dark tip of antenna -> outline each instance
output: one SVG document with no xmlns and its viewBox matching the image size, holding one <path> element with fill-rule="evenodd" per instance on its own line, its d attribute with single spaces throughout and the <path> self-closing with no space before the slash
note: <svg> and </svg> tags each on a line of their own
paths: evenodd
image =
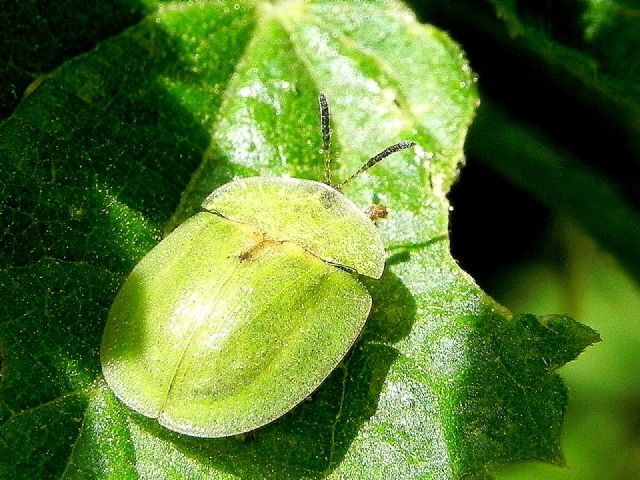
<svg viewBox="0 0 640 480">
<path fill-rule="evenodd" d="M 410 148 L 416 145 L 416 142 L 408 140 L 404 140 L 388 147 L 373 157 L 364 165 L 362 170 L 369 168 L 390 155 L 399 151 Z"/>
<path fill-rule="evenodd" d="M 386 148 L 381 152 L 369 159 L 361 168 L 348 178 L 338 185 L 342 187 L 349 182 L 354 178 L 366 170 L 372 167 L 390 155 L 397 152 L 417 145 L 417 143 L 413 141 L 408 140 L 404 140 Z"/>
<path fill-rule="evenodd" d="M 410 148 L 416 145 L 417 143 L 413 141 L 408 140 L 404 140 L 397 143 L 388 147 L 373 158 L 383 158 L 393 153 L 406 149 Z"/>
</svg>

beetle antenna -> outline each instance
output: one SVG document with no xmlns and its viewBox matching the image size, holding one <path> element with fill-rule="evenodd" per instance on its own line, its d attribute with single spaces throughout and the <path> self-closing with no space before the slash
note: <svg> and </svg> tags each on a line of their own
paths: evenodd
<svg viewBox="0 0 640 480">
<path fill-rule="evenodd" d="M 359 169 L 352 175 L 338 185 L 338 189 L 342 188 L 346 184 L 363 172 L 372 167 L 390 155 L 397 152 L 414 146 L 417 142 L 405 140 L 397 143 L 384 149 L 383 151 L 372 157 Z"/>
<path fill-rule="evenodd" d="M 318 99 L 320 110 L 321 131 L 322 137 L 322 149 L 325 159 L 325 183 L 331 187 L 331 165 L 330 146 L 331 140 L 330 117 L 329 108 L 326 96 L 322 93 L 320 93 Z"/>
</svg>

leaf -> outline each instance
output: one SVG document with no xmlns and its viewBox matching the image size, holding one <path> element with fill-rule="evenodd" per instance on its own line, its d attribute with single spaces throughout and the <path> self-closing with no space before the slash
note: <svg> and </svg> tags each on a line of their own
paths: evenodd
<svg viewBox="0 0 640 480">
<path fill-rule="evenodd" d="M 3 28 L 0 36 L 0 119 L 8 116 L 18 103 L 24 91 L 26 96 L 47 74 L 68 57 L 90 50 L 99 42 L 118 32 L 124 27 L 139 21 L 147 8 L 137 1 L 123 0 L 116 0 L 109 2 L 78 2 L 74 0 L 63 0 L 55 2 L 3 2 L 0 21 Z"/>
<path fill-rule="evenodd" d="M 527 457 L 562 463 L 559 438 L 567 392 L 555 371 L 599 338 L 595 332 L 563 316 L 513 316 L 482 293 L 449 255 L 446 193 L 456 177 L 466 131 L 477 102 L 473 75 L 461 50 L 440 30 L 417 23 L 410 11 L 393 2 L 357 4 L 331 2 L 241 5 L 224 2 L 193 4 L 169 2 L 109 39 L 94 39 L 96 48 L 68 59 L 34 82 L 13 112 L 0 125 L 1 218 L 0 335 L 2 357 L 0 411 L 0 478 L 487 478 L 491 466 Z M 209 191 L 237 176 L 282 175 L 320 179 L 323 173 L 316 97 L 326 92 L 333 110 L 334 179 L 345 178 L 373 154 L 403 137 L 421 144 L 413 153 L 398 154 L 356 179 L 344 192 L 361 207 L 383 201 L 392 213 L 380 226 L 390 256 L 381 282 L 368 281 L 375 308 L 356 347 L 309 401 L 247 438 L 199 439 L 175 434 L 132 412 L 115 399 L 101 377 L 98 350 L 108 308 L 126 274 L 162 235 L 192 214 Z"/>
<path fill-rule="evenodd" d="M 640 11 L 636 2 L 625 0 L 606 2 L 595 0 L 585 0 L 555 4 L 552 8 L 546 8 L 538 3 L 513 0 L 492 0 L 497 14 L 505 23 L 511 35 L 525 48 L 533 52 L 553 68 L 564 71 L 570 78 L 593 90 L 609 104 L 626 110 L 637 118 L 640 108 L 638 100 L 640 91 L 637 79 L 640 72 L 640 61 L 631 53 L 638 40 L 637 22 Z"/>
<path fill-rule="evenodd" d="M 561 243 L 562 263 L 539 258 L 524 264 L 507 275 L 512 276 L 503 285 L 503 294 L 511 304 L 528 309 L 537 308 L 541 305 L 574 313 L 595 326 L 606 341 L 563 371 L 571 396 L 564 428 L 563 445 L 567 456 L 568 470 L 559 469 L 542 464 L 520 465 L 500 475 L 501 480 L 530 478 L 591 480 L 633 478 L 639 466 L 640 459 L 637 454 L 640 443 L 633 421 L 640 389 L 640 384 L 628 381 L 637 372 L 640 356 L 637 346 L 640 341 L 640 319 L 636 313 L 640 307 L 640 288 L 616 260 L 600 248 L 573 224 L 566 221 L 555 223 L 554 241 Z M 509 285 L 517 285 L 521 281 L 533 286 L 529 291 L 509 291 Z"/>
<path fill-rule="evenodd" d="M 452 0 L 448 2 L 421 2 L 409 0 L 422 15 L 438 19 L 459 35 L 472 41 L 489 53 L 485 57 L 479 49 L 477 61 L 500 71 L 496 78 L 504 77 L 515 96 L 536 97 L 536 92 L 529 92 L 530 87 L 545 89 L 544 85 L 529 84 L 530 78 L 560 87 L 563 96 L 591 109 L 599 116 L 604 116 L 636 140 L 640 134 L 637 120 L 640 113 L 640 84 L 637 80 L 640 72 L 640 61 L 634 53 L 640 37 L 638 26 L 639 8 L 634 0 L 601 1 L 597 0 L 581 0 L 549 3 L 521 0 L 492 0 L 487 4 L 466 0 Z M 515 65 L 505 62 L 515 59 L 523 65 Z M 546 112 L 553 111 L 553 105 L 548 105 Z M 638 154 L 637 145 L 633 150 Z"/>
<path fill-rule="evenodd" d="M 622 1 L 606 2 L 587 0 L 554 3 L 502 0 L 483 3 L 463 0 L 448 2 L 414 2 L 419 14 L 443 25 L 457 37 L 466 41 L 471 59 L 482 80 L 482 107 L 468 140 L 469 163 L 484 163 L 553 209 L 558 209 L 578 220 L 604 246 L 635 270 L 636 263 L 630 257 L 636 256 L 633 240 L 637 235 L 639 198 L 637 185 L 640 132 L 638 94 L 640 87 L 637 58 L 632 54 L 638 41 L 637 2 Z"/>
</svg>

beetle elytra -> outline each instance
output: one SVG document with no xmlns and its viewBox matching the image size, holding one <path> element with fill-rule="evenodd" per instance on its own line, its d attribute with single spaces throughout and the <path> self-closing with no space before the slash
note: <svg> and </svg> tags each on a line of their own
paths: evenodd
<svg viewBox="0 0 640 480">
<path fill-rule="evenodd" d="M 109 313 L 101 348 L 102 371 L 111 389 L 127 406 L 172 430 L 197 437 L 221 437 L 251 431 L 285 414 L 316 389 L 347 353 L 363 327 L 371 307 L 371 297 L 356 275 L 380 278 L 385 264 L 384 244 L 373 221 L 339 190 L 340 186 L 331 187 L 329 109 L 323 94 L 319 97 L 327 184 L 304 179 L 253 177 L 233 181 L 213 191 L 203 202 L 203 209 L 169 234 L 137 264 L 119 291 Z M 414 143 L 405 140 L 372 157 L 354 176 L 396 151 L 411 147 Z"/>
</svg>

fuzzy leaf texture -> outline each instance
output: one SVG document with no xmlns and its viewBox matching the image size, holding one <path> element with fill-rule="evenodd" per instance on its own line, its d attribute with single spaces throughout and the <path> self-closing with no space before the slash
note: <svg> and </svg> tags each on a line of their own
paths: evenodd
<svg viewBox="0 0 640 480">
<path fill-rule="evenodd" d="M 487 297 L 449 255 L 447 193 L 458 172 L 464 139 L 477 103 L 474 76 L 460 48 L 443 31 L 418 23 L 410 11 L 396 2 L 346 3 L 336 2 L 256 4 L 227 2 L 142 4 L 124 0 L 107 7 L 64 2 L 53 5 L 20 3 L 4 11 L 1 66 L 4 120 L 0 124 L 0 240 L 3 254 L 0 260 L 0 478 L 209 479 L 253 478 L 446 479 L 490 478 L 492 465 L 532 458 L 562 464 L 559 439 L 568 394 L 556 370 L 598 339 L 597 333 L 563 316 L 514 316 Z M 363 208 L 380 201 L 390 209 L 390 217 L 379 224 L 390 259 L 381 281 L 366 281 L 375 305 L 362 337 L 344 361 L 311 398 L 280 419 L 243 438 L 199 439 L 173 433 L 129 410 L 115 398 L 102 378 L 98 352 L 107 312 L 120 285 L 139 259 L 169 231 L 194 213 L 207 193 L 236 177 L 285 175 L 322 180 L 324 174 L 316 97 L 322 90 L 330 100 L 333 114 L 334 179 L 344 179 L 372 155 L 397 140 L 414 139 L 420 147 L 394 156 L 349 184 L 344 193 Z"/>
</svg>

